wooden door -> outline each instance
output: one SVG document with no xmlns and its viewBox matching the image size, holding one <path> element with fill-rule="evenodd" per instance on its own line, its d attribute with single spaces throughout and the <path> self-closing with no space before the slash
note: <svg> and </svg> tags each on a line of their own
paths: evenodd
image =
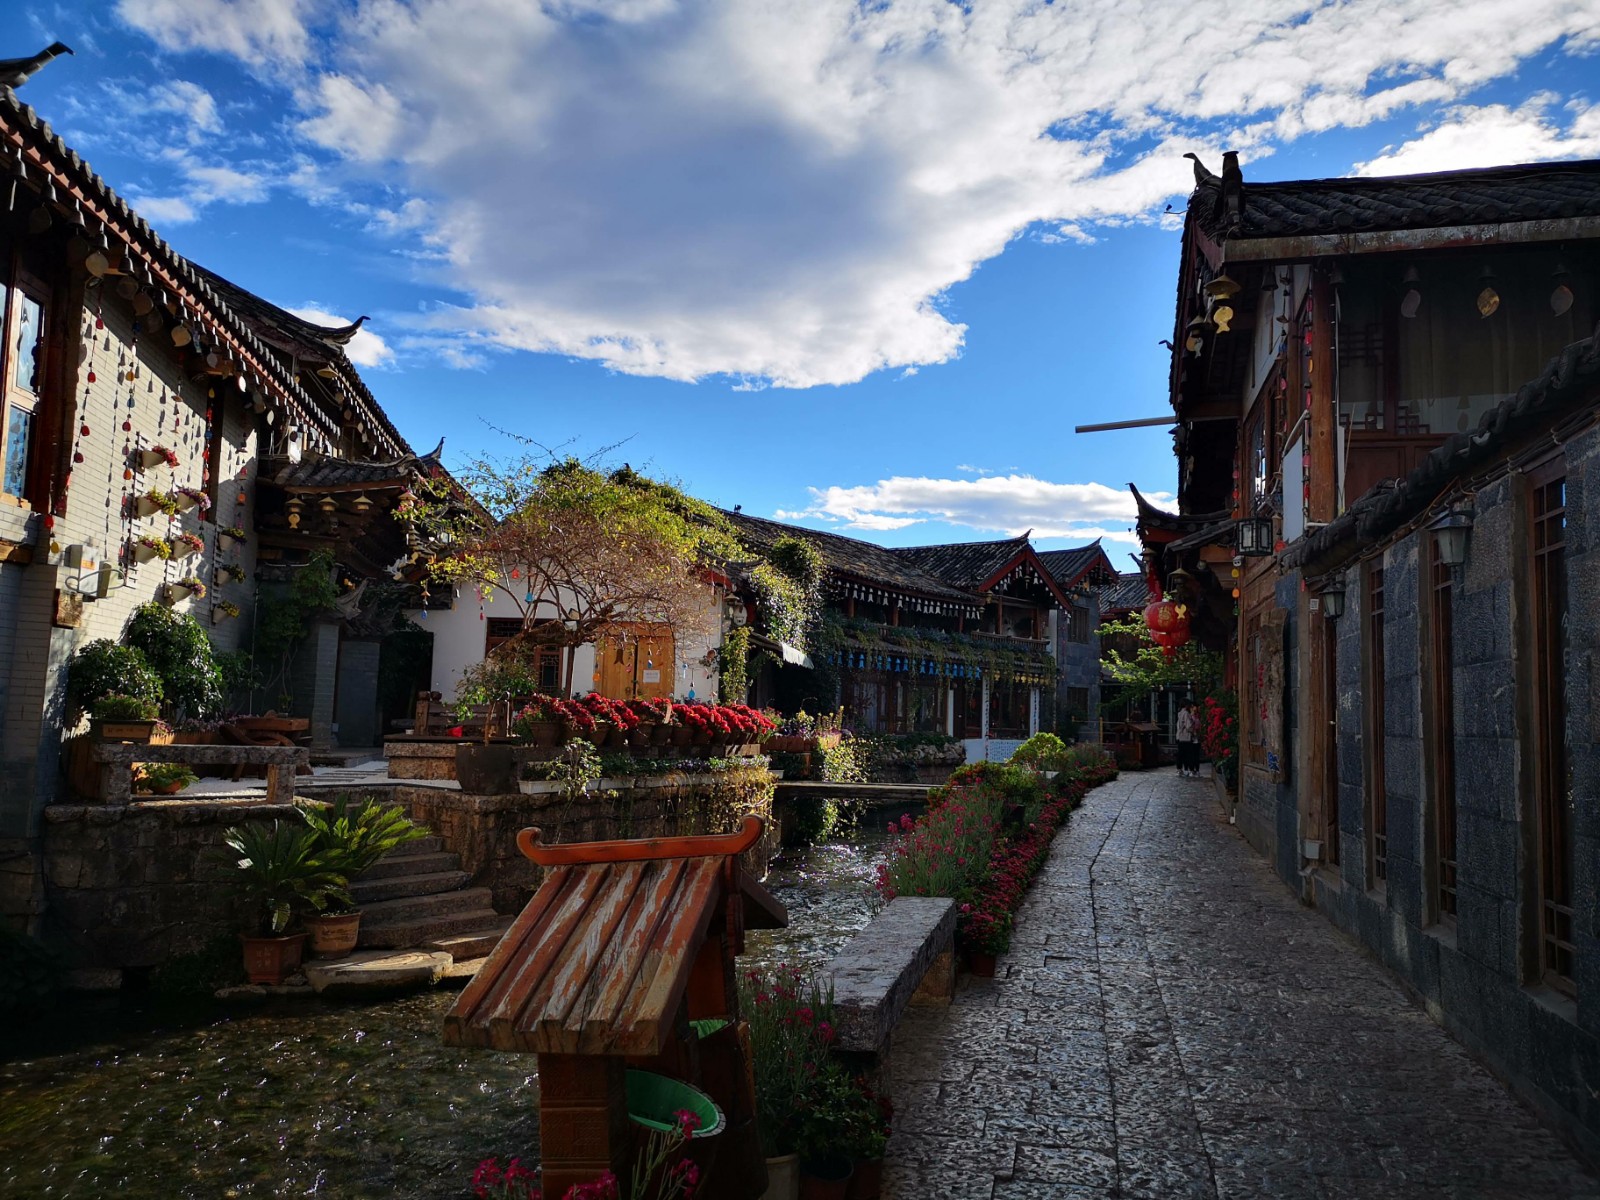
<svg viewBox="0 0 1600 1200">
<path fill-rule="evenodd" d="M 640 624 L 629 626 L 623 637 L 602 639 L 597 648 L 598 692 L 611 699 L 670 697 L 673 693 L 675 674 L 675 643 L 672 631 L 667 627 Z"/>
</svg>

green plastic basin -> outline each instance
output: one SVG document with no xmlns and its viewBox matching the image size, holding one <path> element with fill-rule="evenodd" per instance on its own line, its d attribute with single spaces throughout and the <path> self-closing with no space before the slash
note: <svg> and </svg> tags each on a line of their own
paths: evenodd
<svg viewBox="0 0 1600 1200">
<path fill-rule="evenodd" d="M 674 1114 L 680 1110 L 689 1110 L 700 1118 L 700 1127 L 692 1136 L 697 1139 L 714 1136 L 722 1131 L 726 1122 L 722 1111 L 705 1093 L 687 1083 L 654 1073 L 638 1070 L 628 1070 L 626 1074 L 627 1100 L 630 1120 L 646 1128 L 661 1132 L 668 1132 L 675 1126 Z"/>
<path fill-rule="evenodd" d="M 726 1027 L 730 1022 L 724 1018 L 693 1019 L 689 1023 L 698 1039 L 704 1039 Z"/>
</svg>

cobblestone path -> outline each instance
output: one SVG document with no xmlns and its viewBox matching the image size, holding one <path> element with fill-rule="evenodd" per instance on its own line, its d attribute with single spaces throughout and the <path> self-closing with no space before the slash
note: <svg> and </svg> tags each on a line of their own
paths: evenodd
<svg viewBox="0 0 1600 1200">
<path fill-rule="evenodd" d="M 1411 1198 L 1600 1198 L 1600 1181 L 1545 1127 L 1320 915 L 1301 906 L 1221 817 L 1210 781 L 1185 781 L 1163 772 L 1128 775 L 1093 792 L 1059 838 L 1018 919 L 1013 946 L 994 981 L 970 981 L 948 1009 L 913 1009 L 896 1034 L 893 1066 L 897 1113 L 886 1169 L 885 1200 L 1088 1200 L 1092 1197 Z"/>
</svg>

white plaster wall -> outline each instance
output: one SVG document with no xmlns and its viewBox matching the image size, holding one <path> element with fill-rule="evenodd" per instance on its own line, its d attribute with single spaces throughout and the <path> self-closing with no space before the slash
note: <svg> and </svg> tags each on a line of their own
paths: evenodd
<svg viewBox="0 0 1600 1200">
<path fill-rule="evenodd" d="M 497 588 L 482 600 L 471 585 L 458 586 L 453 607 L 448 610 L 412 610 L 407 615 L 433 636 L 432 689 L 452 701 L 463 670 L 484 658 L 487 624 L 490 619 L 516 619 L 522 617 L 522 607 Z M 673 696 L 682 699 L 692 691 L 698 699 L 716 699 L 718 678 L 716 670 L 701 663 L 711 649 L 721 644 L 722 624 L 715 612 L 704 623 L 710 633 L 689 632 L 679 637 Z M 574 695 L 592 690 L 598 684 L 594 645 L 580 646 L 575 657 L 572 686 Z M 707 609 L 721 608 L 720 595 L 707 589 Z M 541 616 L 556 611 L 556 607 L 542 602 L 538 610 Z"/>
</svg>

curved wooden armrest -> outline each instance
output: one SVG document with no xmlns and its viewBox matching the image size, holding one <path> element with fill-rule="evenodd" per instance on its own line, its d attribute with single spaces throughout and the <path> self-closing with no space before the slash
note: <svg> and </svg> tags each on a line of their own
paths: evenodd
<svg viewBox="0 0 1600 1200">
<path fill-rule="evenodd" d="M 619 862 L 698 857 L 731 856 L 748 850 L 760 840 L 764 827 L 764 819 L 754 814 L 744 816 L 740 831 L 733 834 L 620 840 L 550 845 L 541 844 L 542 832 L 538 827 L 524 828 L 517 836 L 517 845 L 525 856 L 539 865 L 547 867 L 607 862 Z"/>
</svg>

